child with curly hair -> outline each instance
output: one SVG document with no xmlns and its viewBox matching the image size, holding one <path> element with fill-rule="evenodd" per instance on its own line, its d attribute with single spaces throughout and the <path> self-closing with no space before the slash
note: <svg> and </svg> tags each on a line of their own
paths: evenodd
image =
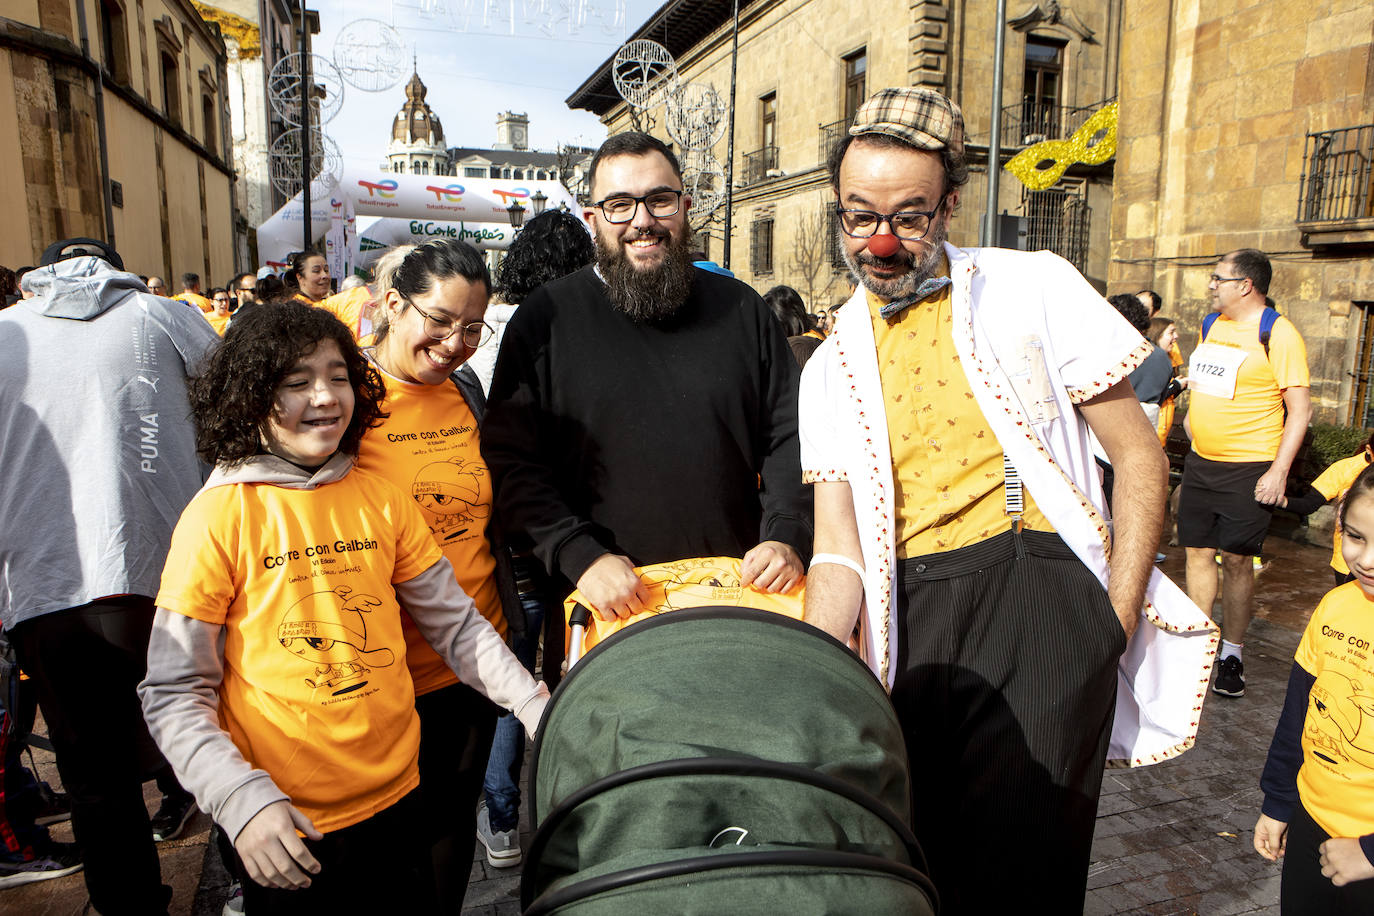
<svg viewBox="0 0 1374 916">
<path fill-rule="evenodd" d="M 235 322 L 190 391 L 199 452 L 216 470 L 179 519 L 163 576 L 141 697 L 150 730 L 183 782 L 231 839 L 245 871 L 244 908 L 253 914 L 370 911 L 427 912 L 435 909 L 416 786 L 420 729 L 401 625 L 401 607 L 462 681 L 515 714 L 532 733 L 547 700 L 547 689 L 527 673 L 459 585 L 412 499 L 382 477 L 353 467 L 360 440 L 382 418 L 383 380 L 356 348 L 349 330 L 327 311 L 285 302 Z"/>
</svg>

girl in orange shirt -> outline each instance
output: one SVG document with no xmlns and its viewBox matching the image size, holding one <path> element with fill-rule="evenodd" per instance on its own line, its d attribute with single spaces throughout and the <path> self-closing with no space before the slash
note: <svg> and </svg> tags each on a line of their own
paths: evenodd
<svg viewBox="0 0 1374 916">
<path fill-rule="evenodd" d="M 244 314 L 193 384 L 191 398 L 200 454 L 216 468 L 176 525 L 159 595 L 141 700 L 149 729 L 183 782 L 231 839 L 245 871 L 244 908 L 250 913 L 430 912 L 434 907 L 419 785 L 420 727 L 401 620 L 402 607 L 445 663 L 470 685 L 534 728 L 548 693 L 526 672 L 457 581 L 411 495 L 353 464 L 363 435 L 383 417 L 384 383 L 355 347 L 347 327 L 323 310 L 289 302 Z"/>
</svg>

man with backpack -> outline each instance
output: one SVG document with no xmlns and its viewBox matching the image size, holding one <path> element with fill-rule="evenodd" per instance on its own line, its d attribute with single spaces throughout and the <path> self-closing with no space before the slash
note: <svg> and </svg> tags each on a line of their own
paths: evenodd
<svg viewBox="0 0 1374 916">
<path fill-rule="evenodd" d="M 1293 324 L 1274 309 L 1267 297 L 1272 270 L 1268 257 L 1256 249 L 1240 249 L 1222 257 L 1210 278 L 1213 312 L 1204 319 L 1199 342 L 1190 359 L 1188 377 L 1193 400 L 1184 425 L 1193 441 L 1182 479 L 1178 523 L 1179 541 L 1187 550 L 1187 591 L 1194 602 L 1210 616 L 1218 592 L 1215 555 L 1221 556 L 1222 646 L 1213 691 L 1221 696 L 1240 697 L 1244 692 L 1242 645 L 1251 616 L 1254 581 L 1251 558 L 1259 554 L 1274 507 L 1282 500 L 1290 467 L 1298 454 L 1311 414 L 1309 377 L 1304 341 Z"/>
</svg>

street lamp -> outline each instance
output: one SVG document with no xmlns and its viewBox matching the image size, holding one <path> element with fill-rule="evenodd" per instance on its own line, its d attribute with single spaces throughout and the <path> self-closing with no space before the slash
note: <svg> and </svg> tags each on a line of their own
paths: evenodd
<svg viewBox="0 0 1374 916">
<path fill-rule="evenodd" d="M 537 190 L 530 198 L 533 206 L 535 217 L 544 212 L 548 198 L 541 190 Z"/>
<path fill-rule="evenodd" d="M 513 201 L 506 209 L 511 227 L 517 230 L 520 229 L 523 224 L 525 209 L 518 201 Z"/>
</svg>

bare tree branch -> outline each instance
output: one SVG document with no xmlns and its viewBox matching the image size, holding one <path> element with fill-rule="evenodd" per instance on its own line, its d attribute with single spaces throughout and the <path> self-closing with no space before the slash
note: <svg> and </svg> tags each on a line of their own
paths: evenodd
<svg viewBox="0 0 1374 916">
<path fill-rule="evenodd" d="M 816 301 L 816 295 L 828 293 L 834 281 L 829 241 L 830 224 L 820 212 L 813 212 L 798 221 L 795 226 L 794 239 L 789 260 L 789 270 L 798 280 L 804 293 L 808 309 L 815 313 L 820 307 Z"/>
</svg>

